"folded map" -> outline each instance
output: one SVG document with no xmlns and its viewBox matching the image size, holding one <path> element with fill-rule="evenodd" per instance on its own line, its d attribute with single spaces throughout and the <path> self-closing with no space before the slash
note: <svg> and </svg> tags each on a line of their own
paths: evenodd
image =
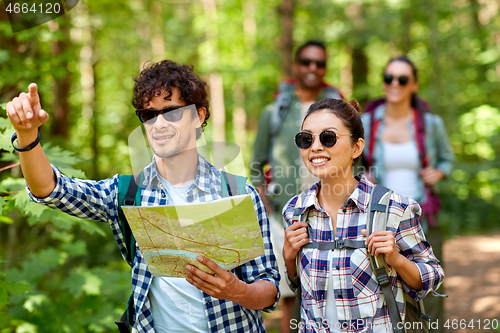
<svg viewBox="0 0 500 333">
<path fill-rule="evenodd" d="M 217 263 L 220 267 L 229 270 L 264 254 L 264 247 L 260 228 L 254 208 L 251 196 L 249 194 L 229 197 L 205 203 L 193 203 L 171 206 L 126 206 L 122 207 L 133 234 L 153 276 L 186 277 L 185 268 L 188 263 L 194 265 L 200 269 L 212 274 L 211 270 L 197 261 L 197 257 L 201 255 Z"/>
</svg>

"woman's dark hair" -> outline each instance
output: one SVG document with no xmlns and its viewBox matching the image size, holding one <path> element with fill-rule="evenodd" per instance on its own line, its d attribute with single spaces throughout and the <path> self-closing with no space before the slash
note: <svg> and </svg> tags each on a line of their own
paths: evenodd
<svg viewBox="0 0 500 333">
<path fill-rule="evenodd" d="M 341 99 L 332 99 L 328 98 L 317 102 L 311 105 L 306 114 L 304 121 L 311 114 L 322 110 L 326 110 L 332 113 L 342 120 L 343 123 L 352 135 L 351 140 L 351 144 L 354 145 L 358 140 L 360 138 L 364 139 L 364 128 L 360 116 L 361 108 L 358 102 L 354 100 L 347 102 Z"/>
<path fill-rule="evenodd" d="M 195 104 L 197 109 L 202 107 L 206 107 L 206 114 L 202 127 L 206 126 L 210 115 L 208 97 L 206 89 L 207 84 L 198 76 L 193 71 L 193 66 L 187 65 L 182 65 L 170 60 L 164 60 L 160 62 L 149 64 L 145 64 L 143 69 L 138 77 L 133 77 L 135 84 L 133 91 L 132 105 L 137 109 L 143 108 L 153 97 L 159 96 L 166 91 L 171 95 L 172 94 L 171 87 L 177 87 L 180 91 L 180 98 L 188 105 Z"/>
<path fill-rule="evenodd" d="M 321 48 L 324 52 L 326 56 L 326 48 L 325 44 L 321 41 L 317 40 L 310 40 L 299 46 L 295 52 L 294 57 L 295 62 L 297 62 L 299 60 L 301 52 L 306 48 L 310 46 L 313 46 Z"/>
<path fill-rule="evenodd" d="M 412 61 L 405 55 L 404 55 L 399 56 L 394 58 L 391 58 L 387 64 L 384 69 L 385 70 L 389 64 L 396 61 L 403 62 L 407 64 L 411 67 L 413 76 L 416 83 L 417 81 L 418 83 L 418 71 L 416 67 Z M 425 112 L 428 111 L 428 105 L 419 98 L 416 93 L 413 93 L 411 99 L 411 106 L 421 112 Z"/>
</svg>

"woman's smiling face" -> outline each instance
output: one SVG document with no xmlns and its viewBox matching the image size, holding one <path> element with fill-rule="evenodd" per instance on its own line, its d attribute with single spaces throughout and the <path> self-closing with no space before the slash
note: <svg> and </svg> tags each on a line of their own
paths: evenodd
<svg viewBox="0 0 500 333">
<path fill-rule="evenodd" d="M 393 103 L 400 103 L 406 101 L 411 101 L 411 96 L 418 91 L 418 83 L 415 78 L 412 67 L 408 64 L 402 61 L 396 61 L 390 62 L 385 69 L 384 74 L 390 75 L 394 78 L 391 83 L 383 83 L 383 88 L 385 92 L 387 101 Z M 404 76 L 408 78 L 408 82 L 402 86 L 398 81 L 398 77 Z"/>
<path fill-rule="evenodd" d="M 304 164 L 313 175 L 321 179 L 332 177 L 345 176 L 343 177 L 352 175 L 352 166 L 353 160 L 361 154 L 364 147 L 364 139 L 358 139 L 354 145 L 352 141 L 351 133 L 340 118 L 327 109 L 323 109 L 310 114 L 305 120 L 302 126 L 302 131 L 313 134 L 313 143 L 309 148 L 300 150 L 301 156 Z M 336 144 L 329 148 L 322 145 L 319 139 L 319 134 L 325 130 L 332 131 L 337 134 L 337 140 Z"/>
</svg>

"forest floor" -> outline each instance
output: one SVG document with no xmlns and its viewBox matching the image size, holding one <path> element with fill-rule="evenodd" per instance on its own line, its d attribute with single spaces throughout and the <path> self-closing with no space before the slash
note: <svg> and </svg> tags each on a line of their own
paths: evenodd
<svg viewBox="0 0 500 333">
<path fill-rule="evenodd" d="M 460 236 L 444 242 L 444 255 L 446 278 L 444 282 L 446 293 L 449 297 L 445 301 L 445 305 L 449 328 L 445 332 L 469 333 L 476 332 L 500 332 L 500 234 L 490 235 Z M 265 314 L 267 333 L 279 333 L 279 319 L 282 313 L 279 308 L 271 314 Z"/>
</svg>

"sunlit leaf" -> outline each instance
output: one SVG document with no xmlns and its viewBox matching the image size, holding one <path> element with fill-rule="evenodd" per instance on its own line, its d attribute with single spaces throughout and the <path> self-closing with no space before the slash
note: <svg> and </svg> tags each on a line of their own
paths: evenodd
<svg viewBox="0 0 500 333">
<path fill-rule="evenodd" d="M 0 216 L 0 223 L 12 224 L 13 222 L 12 218 L 5 216 Z"/>
<path fill-rule="evenodd" d="M 24 304 L 24 306 L 28 312 L 33 312 L 45 302 L 48 302 L 49 300 L 47 296 L 43 294 L 37 294 L 33 295 L 30 295 L 27 299 Z"/>
</svg>

